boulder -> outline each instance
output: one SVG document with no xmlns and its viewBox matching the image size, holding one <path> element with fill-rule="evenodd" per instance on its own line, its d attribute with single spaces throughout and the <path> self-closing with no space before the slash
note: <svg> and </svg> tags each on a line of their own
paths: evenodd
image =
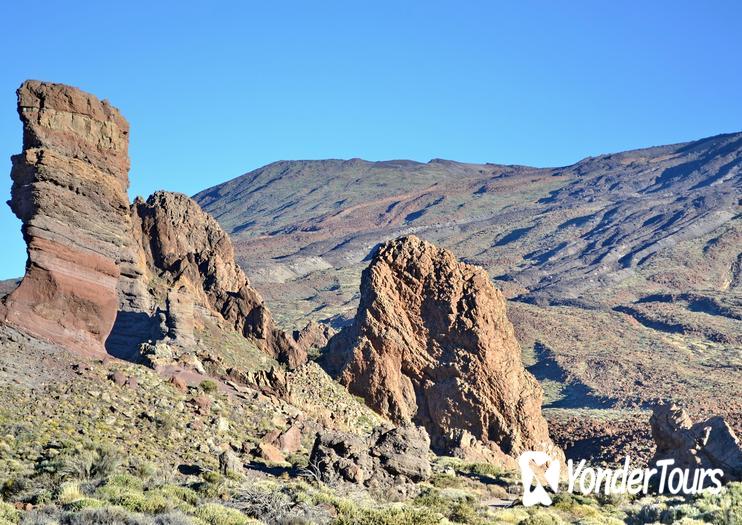
<svg viewBox="0 0 742 525">
<path fill-rule="evenodd" d="M 127 382 L 128 378 L 122 371 L 116 371 L 109 375 L 109 379 L 119 386 L 124 386 Z"/>
<path fill-rule="evenodd" d="M 244 474 L 244 467 L 240 458 L 228 447 L 219 457 L 219 470 L 222 475 L 229 477 L 238 477 Z"/>
<path fill-rule="evenodd" d="M 277 438 L 278 446 L 282 453 L 290 454 L 295 453 L 301 449 L 301 443 L 302 433 L 300 427 L 296 424 L 292 424 L 290 427 L 280 434 Z"/>
<path fill-rule="evenodd" d="M 309 467 L 319 479 L 328 484 L 342 482 L 362 485 L 373 489 L 398 491 L 399 496 L 409 495 L 410 491 L 409 485 L 430 478 L 432 472 L 429 457 L 430 440 L 425 429 L 410 425 L 402 427 L 390 428 L 378 427 L 366 438 L 354 434 L 337 431 L 325 430 L 318 432 L 309 458 Z"/>
<path fill-rule="evenodd" d="M 412 481 L 417 482 L 426 480 L 430 477 L 432 472 L 428 454 L 430 447 L 430 438 L 424 428 L 411 425 L 386 430 L 382 427 L 376 427 L 370 439 L 370 454 L 378 458 L 382 468 L 394 476 L 402 476 Z"/>
<path fill-rule="evenodd" d="M 178 390 L 182 392 L 187 392 L 188 388 L 188 384 L 187 380 L 185 376 L 181 374 L 174 374 L 170 379 L 171 384 Z"/>
<path fill-rule="evenodd" d="M 297 344 L 303 351 L 307 352 L 311 350 L 319 350 L 324 348 L 327 344 L 330 338 L 335 334 L 335 330 L 331 326 L 313 321 L 309 321 L 302 330 L 294 332 L 293 337 Z"/>
<path fill-rule="evenodd" d="M 685 469 L 722 469 L 724 476 L 721 482 L 742 481 L 742 445 L 734 432 L 721 416 L 716 416 L 694 424 L 684 409 L 673 403 L 663 403 L 654 407 L 650 422 L 652 433 L 656 446 L 656 452 L 651 464 L 663 459 L 675 459 L 674 467 Z"/>
<path fill-rule="evenodd" d="M 28 255 L 25 276 L 18 287 L 4 299 L 0 312 L 0 319 L 32 335 L 85 355 L 98 356 L 105 354 L 104 344 L 116 319 L 118 300 L 117 286 L 122 247 L 128 243 L 130 224 L 127 190 L 129 165 L 128 148 L 129 125 L 116 109 L 107 102 L 69 86 L 36 81 L 25 81 L 18 90 L 18 110 L 23 126 L 23 153 L 12 157 L 12 185 L 10 207 L 21 222 Z"/>
<path fill-rule="evenodd" d="M 260 458 L 271 463 L 285 463 L 285 458 L 282 452 L 275 446 L 269 443 L 262 442 L 257 445 L 255 452 L 255 455 Z"/>
<path fill-rule="evenodd" d="M 372 408 L 399 424 L 413 422 L 427 429 L 435 452 L 449 454 L 461 444 L 451 437 L 467 432 L 493 450 L 493 457 L 516 456 L 525 450 L 543 450 L 561 457 L 561 453 L 551 441 L 541 407 L 543 392 L 536 380 L 523 366 L 520 349 L 507 315 L 505 300 L 482 268 L 458 262 L 452 253 L 412 236 L 388 242 L 379 248 L 362 276 L 360 304 L 353 323 L 331 339 L 322 360 L 323 366 L 353 393 L 364 398 Z"/>
<path fill-rule="evenodd" d="M 268 370 L 245 371 L 232 368 L 227 370 L 227 376 L 241 384 L 247 385 L 265 395 L 281 399 L 287 399 L 288 393 L 288 389 L 286 372 L 282 368 L 273 366 Z"/>
</svg>

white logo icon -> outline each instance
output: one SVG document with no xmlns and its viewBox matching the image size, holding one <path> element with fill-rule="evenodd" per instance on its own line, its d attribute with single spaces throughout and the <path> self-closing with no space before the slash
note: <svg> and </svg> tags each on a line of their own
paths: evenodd
<svg viewBox="0 0 742 525">
<path fill-rule="evenodd" d="M 518 459 L 524 491 L 522 501 L 523 505 L 527 507 L 539 504 L 546 506 L 550 506 L 553 501 L 539 480 L 532 466 L 542 467 L 548 465 L 543 473 L 543 477 L 548 485 L 554 492 L 558 492 L 558 486 L 560 478 L 560 470 L 561 466 L 559 461 L 554 459 L 546 453 L 541 451 L 526 451 L 520 455 Z M 531 486 L 535 480 L 535 487 Z"/>
</svg>

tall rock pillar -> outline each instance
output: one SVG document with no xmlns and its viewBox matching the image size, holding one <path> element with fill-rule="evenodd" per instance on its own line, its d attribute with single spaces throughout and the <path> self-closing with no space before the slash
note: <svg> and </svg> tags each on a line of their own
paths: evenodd
<svg viewBox="0 0 742 525">
<path fill-rule="evenodd" d="M 104 343 L 113 325 L 118 307 L 117 284 L 120 272 L 117 264 L 122 247 L 129 243 L 130 221 L 127 191 L 129 166 L 128 147 L 129 124 L 115 108 L 91 95 L 65 85 L 28 80 L 18 90 L 18 111 L 23 124 L 23 153 L 12 157 L 12 198 L 8 205 L 23 223 L 22 230 L 28 253 L 25 276 L 19 286 L 0 307 L 0 319 L 22 330 L 82 354 L 93 355 L 105 353 Z"/>
</svg>

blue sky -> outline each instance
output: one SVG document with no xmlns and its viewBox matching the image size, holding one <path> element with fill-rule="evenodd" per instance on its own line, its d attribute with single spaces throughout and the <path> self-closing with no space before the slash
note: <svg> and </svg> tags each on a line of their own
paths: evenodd
<svg viewBox="0 0 742 525">
<path fill-rule="evenodd" d="M 15 90 L 26 77 L 68 83 L 109 99 L 131 121 L 131 197 L 163 188 L 191 194 L 275 160 L 360 157 L 372 160 L 403 158 L 425 161 L 437 157 L 476 162 L 516 163 L 544 166 L 569 164 L 589 155 L 688 140 L 742 129 L 742 3 L 734 1 L 683 2 L 518 1 L 330 1 L 158 2 L 68 2 L 4 2 L 0 9 L 0 190 L 5 201 L 11 188 L 9 156 L 21 151 L 21 127 L 15 111 Z M 26 255 L 17 220 L 6 206 L 0 205 L 0 241 L 4 247 L 0 278 L 22 275 Z"/>
</svg>

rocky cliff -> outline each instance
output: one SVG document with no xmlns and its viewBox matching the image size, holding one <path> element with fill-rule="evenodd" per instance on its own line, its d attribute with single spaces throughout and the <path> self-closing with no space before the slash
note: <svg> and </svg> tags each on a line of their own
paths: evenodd
<svg viewBox="0 0 742 525">
<path fill-rule="evenodd" d="M 82 354 L 103 356 L 107 352 L 129 359 L 137 358 L 141 342 L 164 340 L 185 347 L 193 345 L 197 313 L 213 317 L 255 343 L 263 352 L 293 367 L 304 362 L 307 354 L 276 326 L 260 295 L 252 287 L 235 261 L 232 243 L 216 221 L 185 195 L 158 191 L 146 201 L 138 198 L 131 206 L 128 200 L 128 123 L 115 108 L 80 90 L 60 84 L 27 81 L 18 89 L 18 109 L 23 125 L 23 153 L 13 157 L 11 209 L 23 222 L 23 233 L 28 245 L 27 273 L 18 288 L 2 301 L 0 319 L 26 332 Z"/>
<path fill-rule="evenodd" d="M 300 349 L 295 342 L 276 326 L 260 295 L 251 287 L 247 278 L 234 259 L 234 251 L 230 239 L 215 220 L 203 211 L 193 200 L 182 194 L 159 191 L 145 201 L 138 198 L 132 205 L 133 232 L 140 250 L 139 260 L 143 263 L 142 279 L 152 282 L 153 276 L 159 282 L 158 286 L 150 286 L 148 299 L 139 299 L 138 303 L 160 304 L 160 310 L 165 311 L 167 335 L 179 344 L 188 345 L 193 340 L 193 322 L 194 308 L 203 308 L 217 315 L 244 336 L 254 341 L 261 350 L 294 368 L 306 361 L 306 352 Z"/>
<path fill-rule="evenodd" d="M 410 235 L 380 246 L 362 277 L 360 305 L 352 325 L 331 339 L 325 358 L 326 367 L 353 393 L 364 397 L 370 406 L 398 423 L 412 421 L 426 428 L 430 435 L 433 449 L 444 454 L 460 447 L 462 435 L 470 434 L 486 445 L 494 458 L 503 459 L 529 449 L 552 449 L 545 419 L 541 415 L 542 390 L 532 375 L 524 369 L 512 326 L 507 318 L 504 299 L 483 269 L 459 262 L 452 253 Z"/>
<path fill-rule="evenodd" d="M 67 86 L 28 80 L 18 90 L 18 111 L 23 124 L 23 153 L 12 157 L 12 211 L 23 221 L 22 231 L 28 247 L 26 273 L 19 287 L 5 299 L 0 315 L 4 321 L 33 335 L 85 354 L 103 354 L 105 341 L 113 325 L 117 310 L 118 255 L 129 234 L 128 171 L 128 124 L 115 108 L 91 95 Z"/>
</svg>

